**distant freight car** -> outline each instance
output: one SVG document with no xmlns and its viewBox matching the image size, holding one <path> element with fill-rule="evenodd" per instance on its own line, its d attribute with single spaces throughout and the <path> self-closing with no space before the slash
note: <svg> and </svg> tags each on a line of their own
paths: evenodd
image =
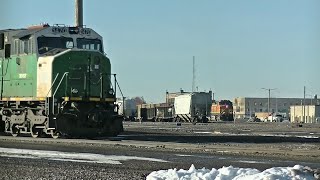
<svg viewBox="0 0 320 180">
<path fill-rule="evenodd" d="M 211 109 L 211 119 L 218 121 L 232 121 L 234 120 L 233 113 L 233 105 L 231 101 L 227 100 L 222 100 L 217 103 L 212 104 Z"/>
<path fill-rule="evenodd" d="M 194 92 L 196 93 L 191 93 L 185 94 L 175 97 L 174 105 L 175 115 L 175 119 L 178 121 L 190 122 L 194 123 L 199 122 L 207 122 L 207 117 L 209 114 L 212 101 L 212 94 L 210 91 L 209 93 L 203 92 Z"/>
<path fill-rule="evenodd" d="M 174 110 L 172 106 L 166 103 L 161 103 L 159 104 L 145 104 L 137 105 L 137 109 L 138 115 L 137 113 L 137 118 L 142 121 L 151 121 L 156 122 L 154 121 L 163 122 L 169 122 L 173 121 Z"/>
<path fill-rule="evenodd" d="M 207 122 L 210 114 L 210 110 L 212 101 L 212 91 L 206 92 L 186 92 L 182 91 L 178 93 L 172 93 L 172 96 L 168 97 L 169 93 L 167 93 L 167 98 L 166 103 L 154 104 L 142 104 L 137 106 L 137 119 L 144 121 L 158 121 L 171 122 L 175 121 L 180 122 L 190 122 L 194 123 L 199 122 Z"/>
</svg>

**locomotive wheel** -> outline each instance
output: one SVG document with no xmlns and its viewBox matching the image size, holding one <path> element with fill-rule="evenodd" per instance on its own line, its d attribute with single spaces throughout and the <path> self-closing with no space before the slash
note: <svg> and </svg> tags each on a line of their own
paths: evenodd
<svg viewBox="0 0 320 180">
<path fill-rule="evenodd" d="M 10 129 L 10 122 L 9 121 L 5 121 L 5 132 L 9 131 Z"/>
<path fill-rule="evenodd" d="M 40 134 L 40 130 L 35 128 L 35 126 L 32 126 L 30 129 L 30 133 L 33 138 L 37 138 Z"/>
<path fill-rule="evenodd" d="M 12 136 L 15 137 L 17 137 L 20 133 L 20 129 L 18 128 L 13 124 L 10 128 Z"/>
<path fill-rule="evenodd" d="M 181 118 L 179 117 L 175 117 L 173 121 L 174 122 L 181 122 Z"/>
<path fill-rule="evenodd" d="M 191 122 L 193 125 L 197 125 L 196 124 L 198 120 L 197 118 L 191 118 Z"/>
<path fill-rule="evenodd" d="M 52 138 L 56 139 L 60 136 L 59 132 L 54 131 L 56 130 L 51 130 L 50 134 Z"/>
</svg>

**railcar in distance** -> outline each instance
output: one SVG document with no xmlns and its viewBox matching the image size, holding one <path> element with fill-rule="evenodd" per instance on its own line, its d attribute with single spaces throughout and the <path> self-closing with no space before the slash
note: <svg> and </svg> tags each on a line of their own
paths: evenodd
<svg viewBox="0 0 320 180">
<path fill-rule="evenodd" d="M 218 102 L 212 104 L 211 109 L 211 114 L 212 120 L 221 121 L 232 121 L 234 120 L 233 111 L 233 103 L 231 101 L 227 100 L 222 100 Z"/>
</svg>

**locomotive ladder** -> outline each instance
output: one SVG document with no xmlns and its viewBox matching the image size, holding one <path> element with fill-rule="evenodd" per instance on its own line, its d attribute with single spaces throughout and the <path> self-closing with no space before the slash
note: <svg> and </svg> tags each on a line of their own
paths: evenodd
<svg viewBox="0 0 320 180">
<path fill-rule="evenodd" d="M 48 119 L 49 119 L 49 115 L 51 114 L 54 115 L 54 97 L 62 82 L 65 76 L 67 76 L 69 72 L 65 72 L 61 78 L 57 86 L 57 87 L 52 95 L 52 110 L 50 114 L 50 98 L 49 96 L 48 98 L 50 91 L 52 91 L 54 85 L 59 75 L 59 73 L 57 73 L 47 94 L 45 100 L 45 114 Z M 58 138 L 60 133 L 56 132 L 56 127 L 49 127 L 49 123 L 48 122 L 47 132 L 49 132 L 53 138 Z"/>
<path fill-rule="evenodd" d="M 55 83 L 55 82 L 57 79 L 59 75 L 59 73 L 57 73 L 51 86 L 45 98 L 45 114 L 48 118 L 49 114 L 49 104 L 50 100 L 49 102 L 49 97 L 48 96 L 53 87 L 53 86 Z"/>
<path fill-rule="evenodd" d="M 46 96 L 45 107 L 45 112 L 46 116 L 49 116 L 50 112 L 49 106 L 50 108 L 50 97 L 48 97 L 50 92 L 52 89 L 59 75 L 59 73 L 56 74 L 58 75 L 56 75 L 51 87 L 48 92 Z M 52 95 L 52 109 L 51 114 L 52 114 L 56 113 L 54 111 L 54 102 L 55 104 L 54 99 L 55 95 L 57 92 L 64 78 L 68 76 L 69 72 L 65 72 L 61 78 L 55 90 Z"/>
<path fill-rule="evenodd" d="M 55 114 L 54 109 L 54 102 L 55 104 L 54 99 L 55 95 L 57 92 L 64 78 L 66 77 L 67 80 L 67 77 L 69 73 L 70 72 L 65 72 L 61 78 L 57 87 L 54 92 L 52 96 L 52 114 L 54 115 Z"/>
</svg>

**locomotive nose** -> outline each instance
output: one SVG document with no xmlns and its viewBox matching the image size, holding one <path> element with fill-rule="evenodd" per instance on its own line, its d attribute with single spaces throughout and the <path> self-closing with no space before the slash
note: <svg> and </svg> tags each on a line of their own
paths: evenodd
<svg viewBox="0 0 320 180">
<path fill-rule="evenodd" d="M 66 94 L 63 96 L 74 97 L 95 97 L 104 98 L 108 97 L 108 92 L 111 86 L 110 76 L 111 72 L 110 66 L 110 62 L 108 58 L 104 56 L 99 52 L 70 51 L 70 52 L 64 54 L 55 58 L 53 66 L 54 72 L 62 74 L 68 72 L 64 86 L 65 92 L 59 92 Z"/>
</svg>

